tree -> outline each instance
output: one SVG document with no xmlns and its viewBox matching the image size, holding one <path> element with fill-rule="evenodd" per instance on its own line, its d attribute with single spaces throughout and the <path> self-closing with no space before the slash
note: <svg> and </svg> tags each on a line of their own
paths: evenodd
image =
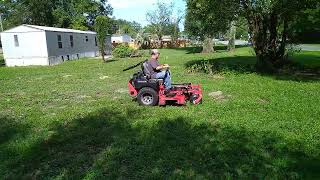
<svg viewBox="0 0 320 180">
<path fill-rule="evenodd" d="M 0 4 L 0 11 L 3 15 L 3 20 L 4 28 L 6 29 L 22 24 L 29 24 L 49 26 L 78 29 L 83 30 L 92 30 L 95 18 L 99 15 L 112 15 L 112 8 L 107 0 L 39 0 L 3 0 Z"/>
<path fill-rule="evenodd" d="M 92 30 L 94 29 L 93 25 L 94 25 L 95 18 L 100 15 L 106 16 L 111 15 L 113 10 L 107 0 L 72 0 L 74 1 L 66 0 L 58 0 L 55 11 L 56 11 L 55 15 L 56 21 L 56 26 L 67 26 L 65 27 L 72 28 L 82 30 Z"/>
<path fill-rule="evenodd" d="M 142 28 L 140 24 L 139 23 L 134 21 L 132 22 L 121 19 L 117 19 L 119 20 L 114 20 L 114 24 L 116 27 L 116 32 L 114 33 L 123 34 L 129 34 L 131 37 L 136 38 L 137 34 L 139 33 Z"/>
<path fill-rule="evenodd" d="M 228 41 L 229 39 L 228 45 L 228 49 L 229 51 L 233 51 L 235 48 L 236 31 L 236 22 L 234 21 L 232 21 L 230 27 L 229 31 L 228 32 Z"/>
<path fill-rule="evenodd" d="M 240 13 L 242 15 L 247 19 L 252 42 L 257 58 L 256 68 L 260 71 L 274 71 L 278 68 L 285 64 L 287 59 L 286 46 L 289 41 L 289 37 L 291 36 L 290 27 L 299 13 L 309 7 L 319 7 L 319 2 L 311 0 L 258 0 L 254 1 L 250 0 L 240 0 L 239 9 L 241 10 Z"/>
<path fill-rule="evenodd" d="M 205 36 L 210 37 L 217 31 L 223 31 L 230 20 L 236 17 L 243 17 L 247 20 L 249 32 L 251 39 L 257 58 L 256 68 L 260 71 L 273 71 L 285 64 L 287 59 L 286 45 L 288 44 L 293 31 L 289 29 L 298 17 L 299 14 L 309 8 L 313 9 L 319 6 L 320 2 L 316 0 L 242 0 L 238 1 L 228 0 L 212 0 L 208 1 L 202 0 L 187 0 L 187 11 L 186 28 L 193 35 L 197 35 L 201 37 Z"/>
<path fill-rule="evenodd" d="M 173 26 L 173 31 L 170 33 L 172 38 L 172 42 L 174 42 L 175 43 L 179 37 L 180 33 L 180 29 L 179 26 L 182 20 L 183 20 L 183 16 L 181 11 L 178 11 L 176 17 L 173 18 L 171 23 Z"/>
<path fill-rule="evenodd" d="M 97 33 L 97 38 L 100 51 L 100 52 L 102 56 L 102 60 L 105 62 L 106 62 L 105 57 L 104 59 L 106 45 L 105 42 L 106 42 L 106 38 L 108 34 L 111 30 L 112 26 L 112 22 L 110 18 L 109 17 L 100 15 L 101 16 L 97 16 L 95 20 L 95 24 L 94 26 Z"/>
<path fill-rule="evenodd" d="M 249 33 L 247 20 L 243 17 L 238 17 L 236 20 L 236 39 L 249 40 Z"/>
<path fill-rule="evenodd" d="M 147 21 L 151 24 L 153 32 L 158 36 L 158 41 L 162 40 L 163 35 L 165 35 L 165 31 L 171 23 L 170 22 L 172 17 L 173 11 L 173 4 L 171 3 L 169 4 L 164 2 L 158 1 L 157 0 L 156 7 L 154 10 L 150 11 L 146 14 Z"/>
<path fill-rule="evenodd" d="M 318 6 L 313 9 L 308 9 L 304 11 L 302 11 L 294 18 L 294 22 L 292 24 L 289 28 L 291 33 L 289 39 L 293 40 L 294 43 L 320 43 L 320 6 L 318 3 Z"/>
<path fill-rule="evenodd" d="M 187 5 L 185 25 L 186 31 L 192 36 L 203 40 L 203 53 L 209 53 L 214 51 L 212 38 L 219 33 L 225 33 L 229 28 L 231 22 L 235 17 L 235 13 L 237 6 L 239 2 L 235 0 L 187 0 Z"/>
</svg>

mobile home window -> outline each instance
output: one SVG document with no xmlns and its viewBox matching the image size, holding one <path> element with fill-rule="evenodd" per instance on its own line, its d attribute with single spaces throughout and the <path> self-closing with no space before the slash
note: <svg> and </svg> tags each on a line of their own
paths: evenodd
<svg viewBox="0 0 320 180">
<path fill-rule="evenodd" d="M 88 42 L 89 38 L 88 40 L 88 36 L 84 37 L 86 38 L 86 42 Z"/>
<path fill-rule="evenodd" d="M 19 47 L 19 42 L 18 35 L 14 35 L 14 41 L 15 47 Z"/>
<path fill-rule="evenodd" d="M 62 46 L 63 48 L 62 43 L 62 39 L 61 35 L 57 35 L 58 45 L 58 46 L 61 50 Z"/>
<path fill-rule="evenodd" d="M 95 46 L 98 46 L 97 41 L 97 37 L 95 37 Z"/>
<path fill-rule="evenodd" d="M 74 47 L 74 42 L 73 37 L 74 36 L 70 35 L 70 46 L 73 47 Z"/>
</svg>

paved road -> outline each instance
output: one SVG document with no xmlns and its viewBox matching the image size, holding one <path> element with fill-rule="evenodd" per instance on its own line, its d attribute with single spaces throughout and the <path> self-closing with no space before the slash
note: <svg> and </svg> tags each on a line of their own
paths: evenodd
<svg viewBox="0 0 320 180">
<path fill-rule="evenodd" d="M 248 43 L 248 41 L 240 40 L 235 40 L 235 45 L 247 45 Z M 228 45 L 229 41 L 223 41 L 216 40 L 214 41 L 220 44 L 227 45 Z"/>
<path fill-rule="evenodd" d="M 306 51 L 320 51 L 320 45 L 300 45 L 299 48 L 300 46 L 301 50 Z"/>
<path fill-rule="evenodd" d="M 308 44 L 304 44 L 297 46 L 302 49 L 300 50 L 307 51 L 320 51 L 320 44 L 314 44 L 316 45 Z M 246 41 L 240 40 L 236 40 L 235 43 L 237 45 L 246 45 L 249 43 Z M 228 41 L 222 41 L 216 40 L 216 42 L 218 42 L 220 44 L 228 45 Z"/>
</svg>

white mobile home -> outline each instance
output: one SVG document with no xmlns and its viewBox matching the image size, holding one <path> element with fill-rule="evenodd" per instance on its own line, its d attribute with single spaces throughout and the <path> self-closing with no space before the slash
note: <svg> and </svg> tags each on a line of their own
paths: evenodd
<svg viewBox="0 0 320 180">
<path fill-rule="evenodd" d="M 17 66 L 40 65 L 52 65 L 59 64 L 65 61 L 78 59 L 84 57 L 95 57 L 99 55 L 99 51 L 97 43 L 96 33 L 91 31 L 82 31 L 70 29 L 57 28 L 31 25 L 22 25 L 12 29 L 2 32 L 1 37 L 5 62 L 7 66 Z M 111 55 L 111 37 L 106 39 L 107 46 L 106 53 Z"/>
<path fill-rule="evenodd" d="M 115 34 L 113 35 L 112 35 L 111 39 L 112 43 L 129 43 L 133 41 L 133 40 L 130 35 L 126 34 L 120 35 Z"/>
</svg>

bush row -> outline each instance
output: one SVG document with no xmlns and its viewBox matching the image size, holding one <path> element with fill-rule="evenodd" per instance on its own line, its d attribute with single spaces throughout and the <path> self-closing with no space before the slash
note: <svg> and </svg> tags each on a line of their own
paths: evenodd
<svg viewBox="0 0 320 180">
<path fill-rule="evenodd" d="M 136 50 L 132 48 L 125 44 L 119 44 L 119 45 L 114 48 L 113 47 L 112 55 L 117 58 L 136 57 L 142 57 L 144 55 L 142 51 Z"/>
</svg>

